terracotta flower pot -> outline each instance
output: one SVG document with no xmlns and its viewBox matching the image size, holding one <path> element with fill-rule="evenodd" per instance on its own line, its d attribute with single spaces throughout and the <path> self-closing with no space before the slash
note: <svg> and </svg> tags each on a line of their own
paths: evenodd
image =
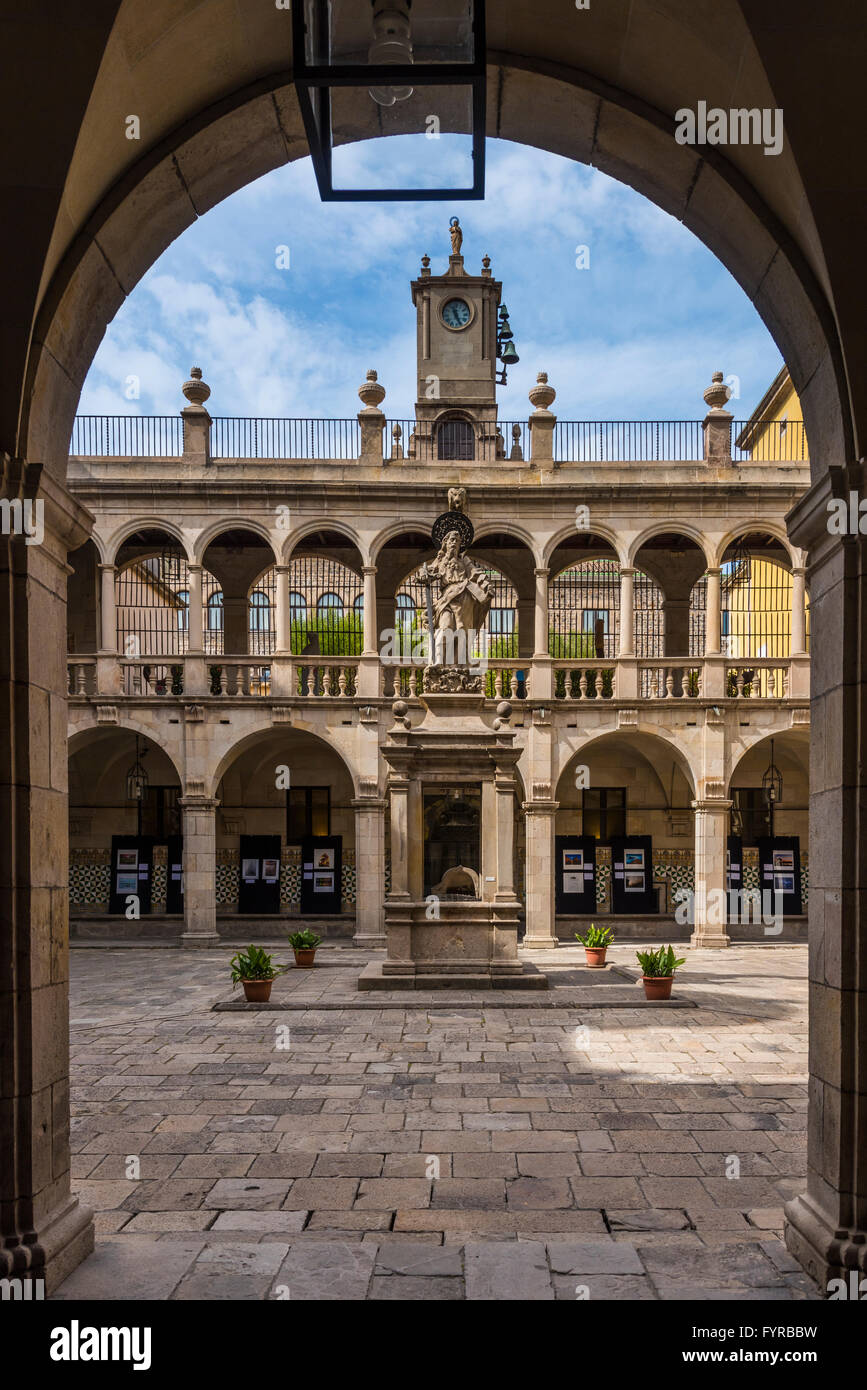
<svg viewBox="0 0 867 1390">
<path fill-rule="evenodd" d="M 296 967 L 301 968 L 312 968 L 314 965 L 314 961 L 316 950 L 315 948 L 304 950 L 294 950 Z"/>
<path fill-rule="evenodd" d="M 585 947 L 585 953 L 587 966 L 593 968 L 600 968 L 605 966 L 607 947 L 602 947 Z"/>
<path fill-rule="evenodd" d="M 642 976 L 646 998 L 650 1000 L 670 1000 L 674 976 L 662 977 Z"/>
<path fill-rule="evenodd" d="M 246 1002 L 269 1002 L 273 983 L 273 979 L 260 979 L 258 980 L 242 980 Z"/>
</svg>

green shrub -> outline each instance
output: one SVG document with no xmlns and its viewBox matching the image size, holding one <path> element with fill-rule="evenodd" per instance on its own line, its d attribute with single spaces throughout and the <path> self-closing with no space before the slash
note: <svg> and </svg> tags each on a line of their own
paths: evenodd
<svg viewBox="0 0 867 1390">
<path fill-rule="evenodd" d="M 301 951 L 314 950 L 321 944 L 321 938 L 313 931 L 308 929 L 304 929 L 288 936 L 289 943 L 293 950 Z"/>
<path fill-rule="evenodd" d="M 597 949 L 607 947 L 613 941 L 613 930 L 609 927 L 598 927 L 593 923 L 583 937 L 580 933 L 575 933 L 575 938 L 586 948 Z"/>
<path fill-rule="evenodd" d="M 674 975 L 676 969 L 685 964 L 685 958 L 676 958 L 672 945 L 647 952 L 635 952 L 642 968 L 643 974 L 648 977 L 667 978 Z"/>
<path fill-rule="evenodd" d="M 236 953 L 231 959 L 231 976 L 233 985 L 245 980 L 273 980 L 289 967 L 274 962 L 271 956 L 264 948 L 251 944 L 246 950 Z"/>
</svg>

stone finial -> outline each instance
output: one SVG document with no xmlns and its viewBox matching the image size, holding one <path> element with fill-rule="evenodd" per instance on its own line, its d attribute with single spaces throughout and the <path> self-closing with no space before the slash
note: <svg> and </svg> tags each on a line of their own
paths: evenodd
<svg viewBox="0 0 867 1390">
<path fill-rule="evenodd" d="M 731 395 L 731 390 L 724 382 L 723 371 L 715 371 L 712 376 L 712 384 L 704 390 L 703 397 L 709 408 L 713 410 L 720 410 L 724 409 Z"/>
<path fill-rule="evenodd" d="M 375 409 L 380 405 L 386 394 L 385 388 L 378 381 L 377 372 L 372 369 L 367 372 L 365 381 L 358 390 L 358 394 L 366 409 Z"/>
<path fill-rule="evenodd" d="M 483 257 L 482 264 L 482 275 L 485 277 L 490 277 L 492 273 L 491 266 L 491 257 L 487 254 Z"/>
<path fill-rule="evenodd" d="M 513 706 L 509 701 L 503 700 L 498 703 L 497 708 L 497 718 L 494 722 L 493 727 L 495 731 L 499 732 L 504 729 L 510 727 L 510 722 L 513 711 Z"/>
<path fill-rule="evenodd" d="M 512 427 L 512 446 L 509 458 L 513 461 L 523 461 L 523 449 L 521 441 L 521 426 L 515 422 Z"/>
<path fill-rule="evenodd" d="M 556 398 L 556 390 L 548 384 L 548 372 L 539 372 L 537 376 L 537 385 L 529 391 L 529 400 L 536 410 L 548 410 Z"/>
<path fill-rule="evenodd" d="M 406 701 L 402 699 L 396 699 L 392 705 L 392 712 L 395 719 L 395 725 L 406 730 L 411 729 L 411 722 L 409 718 L 409 707 Z"/>
<path fill-rule="evenodd" d="M 211 394 L 211 387 L 202 380 L 202 369 L 195 366 L 191 368 L 190 379 L 183 384 L 182 391 L 187 400 L 194 406 L 203 406 Z"/>
<path fill-rule="evenodd" d="M 422 256 L 421 262 L 422 268 L 422 273 L 426 274 L 430 273 L 431 257 L 427 254 Z"/>
</svg>

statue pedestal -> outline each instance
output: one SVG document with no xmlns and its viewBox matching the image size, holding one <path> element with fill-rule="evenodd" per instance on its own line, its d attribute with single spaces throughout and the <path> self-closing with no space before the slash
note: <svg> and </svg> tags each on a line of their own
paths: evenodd
<svg viewBox="0 0 867 1390">
<path fill-rule="evenodd" d="M 519 901 L 514 890 L 515 766 L 520 755 L 512 729 L 487 723 L 483 693 L 459 689 L 423 694 L 424 720 L 410 728 L 407 705 L 395 702 L 397 720 L 382 751 L 389 768 L 388 793 L 390 803 L 392 883 L 385 905 L 386 960 L 368 965 L 358 979 L 359 990 L 432 989 L 546 989 L 548 977 L 518 956 Z M 476 885 L 473 892 L 447 892 L 449 855 L 460 845 L 462 868 L 473 872 L 457 876 Z M 456 806 L 455 820 L 466 827 L 452 844 L 436 839 L 440 826 L 449 824 L 449 807 Z"/>
</svg>

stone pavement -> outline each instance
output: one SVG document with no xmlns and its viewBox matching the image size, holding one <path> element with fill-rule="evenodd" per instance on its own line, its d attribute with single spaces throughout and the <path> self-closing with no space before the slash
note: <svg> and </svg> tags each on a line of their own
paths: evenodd
<svg viewBox="0 0 867 1390">
<path fill-rule="evenodd" d="M 632 946 L 613 948 L 614 973 L 588 984 L 579 947 L 528 956 L 560 982 L 546 996 L 356 995 L 353 981 L 371 955 L 346 946 L 320 949 L 314 972 L 291 971 L 274 990 L 278 1011 L 225 1011 L 228 949 L 206 953 L 148 949 L 75 949 L 72 953 L 73 1163 L 76 1190 L 98 1214 L 97 1252 L 64 1283 L 55 1298 L 230 1299 L 805 1299 L 819 1296 L 781 1244 L 782 1203 L 804 1185 L 806 1094 L 806 949 L 780 945 L 689 953 L 676 988 L 680 1008 L 644 1005 Z"/>
</svg>

